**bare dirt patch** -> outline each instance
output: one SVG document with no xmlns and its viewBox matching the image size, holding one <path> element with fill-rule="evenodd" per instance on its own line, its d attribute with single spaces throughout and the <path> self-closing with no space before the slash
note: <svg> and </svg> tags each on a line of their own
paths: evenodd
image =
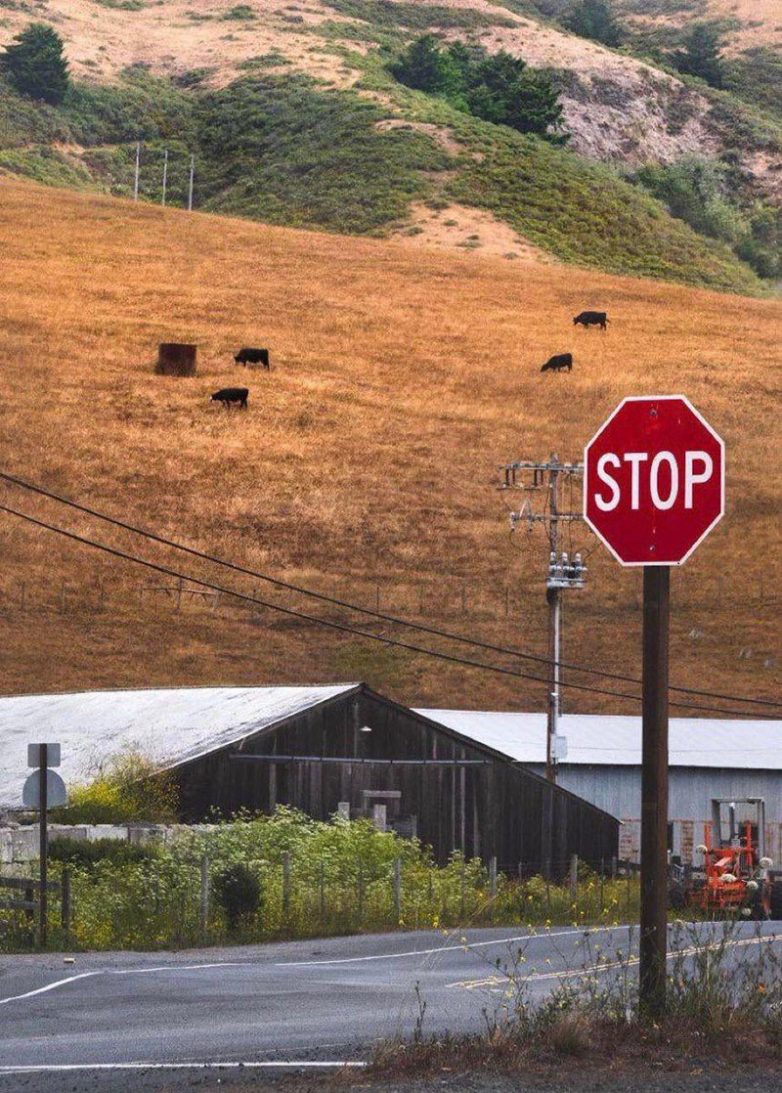
<svg viewBox="0 0 782 1093">
<path fill-rule="evenodd" d="M 396 129 L 410 129 L 425 133 L 446 152 L 452 155 L 457 156 L 464 153 L 465 149 L 454 137 L 450 129 L 430 123 L 416 122 L 395 118 L 393 119 L 385 119 L 375 124 L 378 130 L 385 131 Z"/>
<path fill-rule="evenodd" d="M 521 236 L 510 226 L 487 211 L 454 203 L 443 209 L 432 209 L 422 203 L 414 203 L 411 207 L 409 224 L 394 233 L 394 237 L 403 239 L 410 244 L 421 246 L 459 248 L 471 254 L 529 261 L 550 263 L 554 261 L 551 256 Z"/>
</svg>

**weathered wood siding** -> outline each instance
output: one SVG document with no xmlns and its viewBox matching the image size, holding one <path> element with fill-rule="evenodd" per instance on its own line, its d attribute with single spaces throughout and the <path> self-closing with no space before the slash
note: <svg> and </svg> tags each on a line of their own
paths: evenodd
<svg viewBox="0 0 782 1093">
<path fill-rule="evenodd" d="M 362 688 L 309 710 L 283 724 L 245 739 L 242 745 L 216 752 L 178 768 L 183 814 L 189 819 L 201 819 L 214 807 L 227 816 L 240 808 L 270 812 L 279 804 L 294 806 L 321 820 L 331 817 L 340 802 L 350 802 L 351 814 L 371 813 L 371 803 L 386 803 L 389 821 L 416 819 L 418 836 L 432 846 L 437 859 L 444 862 L 453 850 L 463 850 L 468 856 L 495 857 L 504 870 L 541 871 L 549 864 L 554 873 L 563 873 L 572 853 L 596 865 L 617 853 L 618 821 L 574 795 L 402 708 Z M 373 791 L 400 796 L 371 797 Z M 360 731 L 367 724 L 372 732 Z"/>
</svg>

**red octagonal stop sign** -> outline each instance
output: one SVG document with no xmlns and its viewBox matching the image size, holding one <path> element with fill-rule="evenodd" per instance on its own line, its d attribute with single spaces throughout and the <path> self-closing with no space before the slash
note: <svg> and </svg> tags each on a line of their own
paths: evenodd
<svg viewBox="0 0 782 1093">
<path fill-rule="evenodd" d="M 622 401 L 584 450 L 584 512 L 587 523 L 623 565 L 675 565 L 683 563 L 724 514 L 724 442 L 685 397 L 680 396 L 631 397 Z"/>
</svg>

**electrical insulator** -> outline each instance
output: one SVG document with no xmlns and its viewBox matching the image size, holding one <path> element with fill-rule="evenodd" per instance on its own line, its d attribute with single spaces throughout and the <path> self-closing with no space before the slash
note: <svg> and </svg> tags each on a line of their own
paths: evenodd
<svg viewBox="0 0 782 1093">
<path fill-rule="evenodd" d="M 550 554 L 549 569 L 549 577 L 553 578 L 556 576 L 557 566 L 556 558 L 556 554 L 553 550 Z"/>
<path fill-rule="evenodd" d="M 561 578 L 565 579 L 570 577 L 570 572 L 569 561 L 567 552 L 562 552 L 558 574 Z"/>
</svg>

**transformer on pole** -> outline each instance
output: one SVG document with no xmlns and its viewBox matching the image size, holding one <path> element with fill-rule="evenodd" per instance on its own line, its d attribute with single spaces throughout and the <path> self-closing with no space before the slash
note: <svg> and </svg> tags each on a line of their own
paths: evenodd
<svg viewBox="0 0 782 1093">
<path fill-rule="evenodd" d="M 582 494 L 572 487 L 583 475 L 583 463 L 562 463 L 554 453 L 547 462 L 519 461 L 500 467 L 500 489 L 518 489 L 530 494 L 518 510 L 509 513 L 512 532 L 525 523 L 530 530 L 537 524 L 543 524 L 547 534 L 549 549 L 549 562 L 546 583 L 546 597 L 549 609 L 549 630 L 548 653 L 550 662 L 547 699 L 546 777 L 551 781 L 556 781 L 556 763 L 566 757 L 566 741 L 558 732 L 558 722 L 561 711 L 562 610 L 561 592 L 566 589 L 584 588 L 586 569 L 580 553 L 562 550 L 563 526 L 571 527 L 574 522 L 583 520 L 583 512 L 574 510 L 573 499 Z M 561 500 L 568 497 L 568 508 L 563 509 Z M 535 503 L 535 493 L 540 497 L 540 504 Z"/>
</svg>

